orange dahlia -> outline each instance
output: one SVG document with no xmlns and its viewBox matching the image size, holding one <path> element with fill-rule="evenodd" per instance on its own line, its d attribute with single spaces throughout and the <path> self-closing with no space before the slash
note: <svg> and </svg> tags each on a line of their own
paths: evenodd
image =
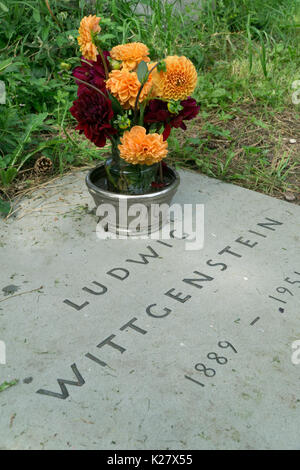
<svg viewBox="0 0 300 470">
<path fill-rule="evenodd" d="M 141 84 L 137 76 L 137 72 L 131 72 L 126 69 L 120 70 L 114 70 L 109 73 L 109 78 L 106 83 L 106 87 L 125 109 L 133 108 L 135 104 L 136 98 L 140 88 Z M 151 74 L 148 79 L 143 88 L 139 97 L 139 104 L 143 101 L 150 91 L 152 84 L 152 79 Z"/>
<path fill-rule="evenodd" d="M 149 52 L 148 47 L 142 43 L 136 42 L 132 42 L 134 43 L 129 43 L 113 47 L 110 53 L 112 59 L 122 62 L 122 66 L 128 70 L 132 70 L 136 68 L 141 61 L 149 62 L 149 56 L 148 58 Z"/>
<path fill-rule="evenodd" d="M 79 35 L 77 39 L 80 46 L 80 51 L 81 49 L 82 54 L 86 60 L 91 60 L 96 61 L 98 52 L 96 47 L 92 40 L 92 36 L 91 32 L 97 33 L 101 31 L 99 24 L 100 18 L 95 15 L 89 15 L 88 17 L 84 17 L 81 21 L 79 31 Z"/>
<path fill-rule="evenodd" d="M 146 134 L 146 128 L 139 126 L 134 126 L 130 131 L 126 131 L 121 139 L 121 143 L 118 147 L 120 151 L 120 157 L 132 164 L 142 164 L 151 165 L 160 161 L 167 155 L 168 151 L 167 147 L 168 147 L 167 141 L 164 141 L 162 135 L 156 133 Z"/>
<path fill-rule="evenodd" d="M 165 100 L 173 100 L 177 101 L 185 99 L 192 94 L 196 86 L 197 80 L 197 72 L 191 61 L 184 56 L 179 57 L 177 56 L 169 56 L 165 59 L 166 67 L 166 72 L 162 71 L 158 72 L 156 68 L 152 73 L 154 87 L 153 88 L 153 92 L 156 96 Z"/>
</svg>

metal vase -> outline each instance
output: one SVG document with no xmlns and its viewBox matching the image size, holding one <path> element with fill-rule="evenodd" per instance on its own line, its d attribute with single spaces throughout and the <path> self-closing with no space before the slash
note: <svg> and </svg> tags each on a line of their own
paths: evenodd
<svg viewBox="0 0 300 470">
<path fill-rule="evenodd" d="M 168 217 L 169 213 L 168 209 L 180 183 L 180 178 L 178 174 L 174 169 L 167 167 L 164 170 L 164 175 L 169 177 L 171 181 L 167 186 L 154 192 L 138 195 L 134 195 L 120 194 L 109 191 L 105 185 L 106 179 L 106 174 L 104 164 L 102 164 L 89 171 L 86 177 L 86 182 L 89 192 L 93 198 L 97 209 L 97 213 L 106 225 L 105 230 L 118 235 L 125 236 L 135 236 L 148 235 L 158 230 L 168 222 Z M 144 216 L 139 218 L 139 224 L 136 225 L 138 207 Z M 109 207 L 114 207 L 114 211 L 107 210 L 104 217 L 103 211 Z M 135 206 L 138 204 L 142 206 Z"/>
</svg>

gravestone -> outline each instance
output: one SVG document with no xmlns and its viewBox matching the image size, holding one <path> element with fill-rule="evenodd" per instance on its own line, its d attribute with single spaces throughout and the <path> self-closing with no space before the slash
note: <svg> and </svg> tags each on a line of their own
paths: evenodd
<svg viewBox="0 0 300 470">
<path fill-rule="evenodd" d="M 170 0 L 161 0 L 161 10 L 165 11 L 169 11 L 173 13 L 180 12 L 191 15 L 191 13 L 194 17 L 198 17 L 199 8 L 201 9 L 206 3 L 210 8 L 215 9 L 215 1 L 211 0 L 203 0 L 199 1 L 191 0 L 176 0 L 178 1 Z M 153 15 L 153 11 L 147 1 L 145 2 L 141 1 L 136 4 L 131 6 L 132 12 L 142 15 L 149 16 Z"/>
<path fill-rule="evenodd" d="M 99 240 L 96 235 L 97 219 L 91 210 L 94 206 L 84 184 L 84 175 L 80 172 L 65 177 L 21 202 L 15 215 L 1 224 L 0 340 L 6 351 L 5 364 L 0 362 L 0 389 L 5 381 L 7 389 L 0 392 L 0 449 L 299 449 L 300 397 L 300 250 L 300 207 L 190 172 L 181 172 L 181 184 L 174 201 L 181 204 L 204 204 L 204 245 L 201 250 L 186 250 L 186 240 L 174 235 L 168 240 Z"/>
</svg>

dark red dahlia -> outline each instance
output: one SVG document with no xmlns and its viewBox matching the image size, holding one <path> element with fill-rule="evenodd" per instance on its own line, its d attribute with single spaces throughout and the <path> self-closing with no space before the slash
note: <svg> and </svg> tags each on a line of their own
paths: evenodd
<svg viewBox="0 0 300 470">
<path fill-rule="evenodd" d="M 80 93 L 77 100 L 73 102 L 73 106 L 69 110 L 78 122 L 76 129 L 82 133 L 98 147 L 103 147 L 106 143 L 106 139 L 111 137 L 111 135 L 116 133 L 116 130 L 111 126 L 110 121 L 113 117 L 113 112 L 110 100 L 105 97 L 95 90 L 89 88 L 85 88 L 84 92 Z"/>
<path fill-rule="evenodd" d="M 73 71 L 73 76 L 81 80 L 89 83 L 101 90 L 105 90 L 105 72 L 101 57 L 99 54 L 96 62 L 82 58 L 81 59 L 81 66 L 76 67 Z M 78 96 L 85 90 L 88 88 L 86 86 L 80 82 L 76 82 L 78 86 Z M 107 59 L 109 55 L 109 51 L 102 51 L 109 69 L 109 63 Z"/>
<path fill-rule="evenodd" d="M 150 124 L 160 122 L 164 124 L 165 128 L 163 134 L 164 141 L 168 138 L 172 127 L 177 128 L 181 128 L 186 131 L 186 126 L 183 121 L 192 119 L 196 117 L 200 109 L 195 99 L 188 97 L 187 99 L 180 102 L 180 103 L 183 108 L 178 114 L 171 113 L 168 109 L 167 103 L 161 100 L 156 99 L 150 101 L 145 113 L 144 118 L 144 122 Z"/>
</svg>

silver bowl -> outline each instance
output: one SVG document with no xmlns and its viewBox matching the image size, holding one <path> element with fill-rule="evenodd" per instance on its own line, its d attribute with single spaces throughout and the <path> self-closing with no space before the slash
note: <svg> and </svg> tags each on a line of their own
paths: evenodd
<svg viewBox="0 0 300 470">
<path fill-rule="evenodd" d="M 100 217 L 100 224 L 103 223 L 104 230 L 115 234 L 127 236 L 135 236 L 148 235 L 158 230 L 168 222 L 169 208 L 173 197 L 176 192 L 180 182 L 180 178 L 177 172 L 173 169 L 169 167 L 164 167 L 164 175 L 168 177 L 170 183 L 162 189 L 140 195 L 132 195 L 120 194 L 109 191 L 106 184 L 106 175 L 104 163 L 90 170 L 86 177 L 86 184 L 90 193 L 94 200 L 97 209 L 97 213 Z M 138 213 L 140 207 L 140 213 L 139 222 L 137 225 Z M 138 204 L 142 206 L 135 206 Z"/>
</svg>

